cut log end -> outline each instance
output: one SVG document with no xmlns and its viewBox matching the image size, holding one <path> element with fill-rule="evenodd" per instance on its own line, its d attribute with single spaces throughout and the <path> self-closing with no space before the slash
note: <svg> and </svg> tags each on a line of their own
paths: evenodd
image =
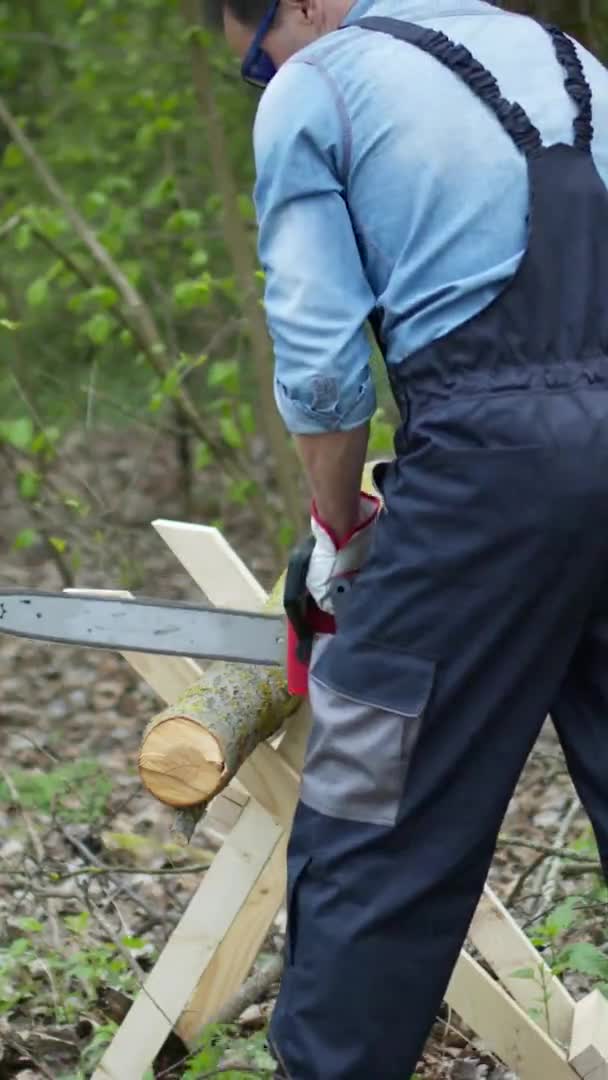
<svg viewBox="0 0 608 1080">
<path fill-rule="evenodd" d="M 220 745 L 212 733 L 186 717 L 175 716 L 152 729 L 142 746 L 138 762 L 139 775 L 144 785 L 154 797 L 167 805 L 178 808 L 206 802 L 217 791 L 226 768 Z"/>
</svg>

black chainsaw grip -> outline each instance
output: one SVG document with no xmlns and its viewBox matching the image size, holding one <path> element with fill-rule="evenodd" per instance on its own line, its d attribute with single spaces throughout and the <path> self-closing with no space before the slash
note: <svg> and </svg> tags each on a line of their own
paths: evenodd
<svg viewBox="0 0 608 1080">
<path fill-rule="evenodd" d="M 283 601 L 284 609 L 298 640 L 297 657 L 301 663 L 307 664 L 310 659 L 314 634 L 310 627 L 308 618 L 309 606 L 309 597 L 306 582 L 310 561 L 315 544 L 314 536 L 310 534 L 293 549 L 289 557 L 285 580 Z"/>
</svg>

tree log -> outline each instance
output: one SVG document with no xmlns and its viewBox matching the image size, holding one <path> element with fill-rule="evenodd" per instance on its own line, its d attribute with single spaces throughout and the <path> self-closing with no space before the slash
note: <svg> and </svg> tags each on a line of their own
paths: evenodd
<svg viewBox="0 0 608 1080">
<path fill-rule="evenodd" d="M 257 744 L 273 735 L 300 703 L 300 699 L 288 695 L 284 670 L 225 662 L 212 662 L 203 675 L 179 700 L 152 719 L 144 733 L 138 761 L 139 774 L 144 785 L 159 801 L 181 810 L 191 807 L 203 807 L 227 785 Z M 283 577 L 280 578 L 263 609 L 270 612 L 281 612 Z"/>
<path fill-rule="evenodd" d="M 138 761 L 139 773 L 144 786 L 160 801 L 178 810 L 174 831 L 182 841 L 188 842 L 208 803 L 226 787 L 258 744 L 274 735 L 300 704 L 302 699 L 288 695 L 284 670 L 277 668 L 263 668 L 245 664 L 214 662 L 209 664 L 203 676 L 183 696 L 152 719 L 144 733 Z M 283 574 L 272 591 L 263 609 L 271 613 L 283 612 Z M 372 469 L 375 462 L 366 464 L 363 479 L 363 489 L 372 490 Z"/>
</svg>

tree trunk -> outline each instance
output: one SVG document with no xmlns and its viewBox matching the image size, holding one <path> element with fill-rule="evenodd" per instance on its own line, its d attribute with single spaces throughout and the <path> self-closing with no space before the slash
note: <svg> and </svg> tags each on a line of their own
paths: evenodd
<svg viewBox="0 0 608 1080">
<path fill-rule="evenodd" d="M 256 264 L 251 251 L 248 235 L 239 209 L 237 189 L 231 165 L 222 122 L 214 97 L 208 51 L 200 38 L 193 34 L 191 40 L 192 71 L 194 86 L 206 126 L 209 157 L 223 205 L 222 221 L 226 248 L 232 263 L 246 320 L 256 383 L 256 397 L 254 404 L 258 432 L 266 439 L 272 454 L 274 468 L 284 506 L 296 532 L 301 529 L 303 521 L 297 461 L 289 438 L 275 406 L 271 365 L 272 347 L 255 284 Z M 201 10 L 197 0 L 180 0 L 184 17 L 191 27 L 201 27 Z"/>
</svg>

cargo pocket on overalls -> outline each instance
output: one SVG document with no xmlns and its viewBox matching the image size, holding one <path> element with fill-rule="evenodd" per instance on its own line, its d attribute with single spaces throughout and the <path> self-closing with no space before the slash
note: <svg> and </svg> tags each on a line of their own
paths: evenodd
<svg viewBox="0 0 608 1080">
<path fill-rule="evenodd" d="M 303 774 L 301 799 L 304 804 L 326 815 L 369 824 L 392 826 L 396 821 L 411 760 L 433 688 L 436 666 L 434 661 L 390 648 L 376 642 L 350 643 L 347 635 L 338 634 L 327 646 L 313 666 L 309 680 L 309 692 L 313 722 Z"/>
</svg>

